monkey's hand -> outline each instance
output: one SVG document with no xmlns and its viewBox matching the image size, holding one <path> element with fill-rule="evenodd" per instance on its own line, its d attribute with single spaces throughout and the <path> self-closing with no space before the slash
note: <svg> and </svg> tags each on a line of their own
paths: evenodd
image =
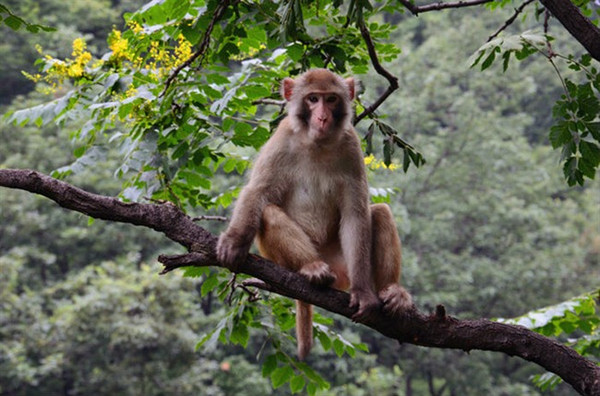
<svg viewBox="0 0 600 396">
<path fill-rule="evenodd" d="M 369 290 L 360 289 L 352 288 L 350 291 L 350 307 L 358 309 L 353 315 L 351 320 L 362 322 L 366 320 L 381 304 L 381 302 L 377 296 L 373 291 Z"/>
<path fill-rule="evenodd" d="M 237 271 L 241 263 L 245 261 L 251 245 L 252 241 L 248 242 L 240 241 L 240 239 L 225 232 L 220 235 L 217 245 L 216 251 L 218 260 L 227 268 L 232 271 Z"/>
</svg>

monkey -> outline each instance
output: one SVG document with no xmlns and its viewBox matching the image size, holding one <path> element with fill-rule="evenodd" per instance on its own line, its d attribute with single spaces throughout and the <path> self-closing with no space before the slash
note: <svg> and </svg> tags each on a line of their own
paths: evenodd
<svg viewBox="0 0 600 396">
<path fill-rule="evenodd" d="M 387 204 L 370 204 L 366 173 L 360 141 L 351 123 L 353 115 L 352 103 L 355 93 L 355 80 L 351 77 L 346 79 L 326 69 L 311 69 L 297 77 L 283 79 L 281 93 L 287 104 L 287 116 L 282 120 L 274 133 L 261 149 L 252 169 L 249 179 L 239 195 L 228 228 L 220 235 L 217 245 L 217 258 L 227 268 L 235 270 L 245 259 L 254 240 L 262 256 L 304 276 L 312 283 L 350 292 L 350 306 L 356 309 L 353 320 L 362 321 L 382 303 L 384 311 L 393 314 L 405 312 L 412 306 L 412 297 L 399 283 L 401 268 L 401 244 L 391 210 Z M 304 359 L 312 347 L 312 305 L 296 300 L 296 333 L 299 359 Z"/>
</svg>

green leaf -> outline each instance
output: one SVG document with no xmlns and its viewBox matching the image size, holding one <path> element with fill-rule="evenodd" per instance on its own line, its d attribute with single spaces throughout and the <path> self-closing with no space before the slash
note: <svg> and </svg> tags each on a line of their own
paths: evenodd
<svg viewBox="0 0 600 396">
<path fill-rule="evenodd" d="M 585 158 L 581 158 L 578 162 L 578 169 L 581 173 L 584 176 L 590 179 L 594 179 L 596 170 L 594 166 L 586 159 Z"/>
<path fill-rule="evenodd" d="M 277 389 L 278 388 L 290 380 L 294 376 L 294 372 L 292 368 L 288 365 L 289 366 L 284 366 L 277 368 L 272 372 L 270 377 L 272 384 L 273 388 Z"/>
<path fill-rule="evenodd" d="M 230 337 L 230 341 L 235 344 L 241 345 L 242 347 L 246 348 L 248 343 L 249 338 L 249 334 L 248 327 L 246 323 L 240 320 L 235 323 L 232 330 Z"/>
<path fill-rule="evenodd" d="M 495 50 L 492 50 L 485 60 L 483 62 L 481 66 L 481 69 L 482 71 L 490 67 L 493 62 L 495 59 Z"/>
<path fill-rule="evenodd" d="M 300 375 L 296 375 L 298 376 L 294 376 L 290 382 L 290 389 L 293 395 L 294 394 L 300 392 L 304 387 L 306 382 L 305 381 L 304 377 Z"/>
<path fill-rule="evenodd" d="M 600 148 L 594 143 L 583 140 L 579 144 L 579 148 L 583 159 L 589 162 L 592 167 L 598 167 L 600 164 Z"/>
<path fill-rule="evenodd" d="M 237 122 L 234 127 L 234 131 L 236 135 L 245 136 L 249 135 L 252 131 L 253 129 L 251 125 L 247 123 L 241 122 Z"/>
<path fill-rule="evenodd" d="M 14 15 L 11 15 L 4 19 L 4 23 L 11 29 L 16 31 L 20 29 L 21 25 L 25 23 L 22 19 Z"/>
<path fill-rule="evenodd" d="M 212 273 L 211 275 L 206 278 L 202 284 L 201 289 L 201 296 L 204 297 L 210 292 L 212 291 L 218 286 L 219 282 L 218 278 L 217 273 Z"/>
<path fill-rule="evenodd" d="M 264 98 L 270 96 L 271 93 L 270 90 L 260 85 L 248 85 L 244 88 L 244 92 L 245 92 L 248 99 L 253 100 Z"/>
<path fill-rule="evenodd" d="M 276 355 L 269 355 L 265 360 L 262 365 L 262 376 L 265 377 L 270 376 L 272 372 L 276 369 L 277 365 L 277 360 Z"/>
<path fill-rule="evenodd" d="M 296 43 L 297 44 L 293 44 L 286 49 L 286 51 L 289 57 L 295 62 L 297 62 L 301 60 L 304 54 L 304 46 Z"/>
<path fill-rule="evenodd" d="M 342 357 L 344 353 L 344 343 L 338 339 L 335 339 L 333 342 L 333 348 L 335 352 L 338 357 Z"/>
<path fill-rule="evenodd" d="M 188 184 L 193 187 L 201 187 L 206 189 L 210 189 L 210 184 L 211 186 L 210 180 L 208 180 L 196 172 L 189 170 L 180 170 L 179 173 L 179 177 L 185 179 Z"/>
<path fill-rule="evenodd" d="M 321 332 L 318 333 L 317 336 L 324 350 L 327 351 L 332 348 L 332 343 L 331 339 L 326 333 L 321 331 Z"/>
<path fill-rule="evenodd" d="M 551 127 L 549 136 L 549 140 L 553 148 L 554 149 L 558 148 L 573 140 L 572 134 L 569 130 L 567 122 L 562 121 L 557 124 Z"/>
<path fill-rule="evenodd" d="M 73 151 L 75 158 L 80 158 L 87 151 L 87 147 L 85 146 L 82 146 L 75 148 Z"/>
<path fill-rule="evenodd" d="M 391 138 L 389 138 L 384 140 L 383 145 L 383 152 L 384 162 L 386 166 L 390 165 L 392 161 L 392 155 L 394 151 L 394 147 L 393 142 Z"/>
<path fill-rule="evenodd" d="M 209 267 L 189 266 L 187 267 L 183 267 L 183 276 L 186 277 L 193 278 L 197 278 L 208 275 L 210 271 Z"/>
</svg>

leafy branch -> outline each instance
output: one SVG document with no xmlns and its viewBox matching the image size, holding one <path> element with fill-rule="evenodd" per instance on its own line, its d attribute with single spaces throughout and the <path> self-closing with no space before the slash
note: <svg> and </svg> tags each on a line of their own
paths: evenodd
<svg viewBox="0 0 600 396">
<path fill-rule="evenodd" d="M 173 70 L 164 83 L 164 89 L 160 96 L 164 96 L 164 95 L 182 70 L 189 66 L 199 58 L 199 66 L 200 68 L 208 51 L 210 44 L 211 35 L 215 25 L 221 18 L 231 3 L 231 0 L 222 0 L 216 9 L 210 22 L 204 33 L 203 38 L 199 46 L 198 50 L 193 53 L 187 60 Z M 234 5 L 241 0 L 234 0 L 232 4 Z"/>
<path fill-rule="evenodd" d="M 366 117 L 372 115 L 379 106 L 399 87 L 398 78 L 393 75 L 382 66 L 378 58 L 372 38 L 369 31 L 365 25 L 364 21 L 359 22 L 359 29 L 366 45 L 371 62 L 376 72 L 384 77 L 388 80 L 389 85 L 385 92 L 370 106 L 355 118 L 354 124 L 356 124 Z"/>
<path fill-rule="evenodd" d="M 56 31 L 56 28 L 39 24 L 33 24 L 28 22 L 19 16 L 11 12 L 9 8 L 5 4 L 0 3 L 0 22 L 2 22 L 11 29 L 15 31 L 19 30 L 23 26 L 25 26 L 26 30 L 32 33 L 38 33 L 41 31 L 47 32 L 51 32 Z"/>
<path fill-rule="evenodd" d="M 504 37 L 496 37 L 481 47 L 470 59 L 471 67 L 480 64 L 481 70 L 489 68 L 500 55 L 503 60 L 503 70 L 507 71 L 512 54 L 517 60 L 522 60 L 533 54 L 539 54 L 548 60 L 558 76 L 563 86 L 564 94 L 562 98 L 556 102 L 553 108 L 553 115 L 556 121 L 549 134 L 549 139 L 554 149 L 562 148 L 561 159 L 563 163 L 563 173 L 567 182 L 571 187 L 576 184 L 583 185 L 586 177 L 593 180 L 600 163 L 600 98 L 600 74 L 597 68 L 592 65 L 592 55 L 584 54 L 578 62 L 572 57 L 566 57 L 553 51 L 549 44 L 550 38 L 546 35 L 533 32 L 525 32 L 519 35 Z M 556 59 L 564 60 L 572 70 L 582 71 L 586 79 L 581 83 L 575 83 L 564 77 L 556 63 Z"/>
<path fill-rule="evenodd" d="M 558 19 L 561 23 L 574 38 L 581 43 L 591 56 L 596 60 L 600 62 L 600 29 L 589 19 L 584 16 L 579 8 L 569 0 L 540 0 L 544 7 L 549 10 L 556 19 Z"/>
<path fill-rule="evenodd" d="M 444 307 L 440 305 L 434 314 L 428 315 L 414 310 L 401 317 L 390 317 L 378 309 L 362 323 L 388 337 L 402 342 L 431 347 L 457 349 L 469 351 L 474 349 L 496 351 L 519 357 L 536 363 L 559 376 L 582 395 L 600 395 L 600 367 L 571 349 L 560 343 L 523 327 L 484 320 L 459 320 L 446 314 Z M 165 266 L 163 273 L 186 266 L 221 266 L 215 257 L 216 237 L 198 225 L 189 217 L 171 204 L 153 204 L 125 203 L 115 198 L 90 193 L 69 184 L 31 170 L 1 169 L 0 174 L 0 186 L 24 190 L 45 196 L 63 207 L 95 218 L 132 224 L 147 227 L 163 233 L 170 239 L 186 247 L 190 253 L 176 256 L 160 256 L 159 260 Z M 285 296 L 302 300 L 343 316 L 350 318 L 354 312 L 349 306 L 349 295 L 343 292 L 314 286 L 301 276 L 260 257 L 251 254 L 238 271 L 255 277 L 266 283 L 270 291 Z M 254 282 L 253 286 L 261 287 L 261 282 Z"/>
<path fill-rule="evenodd" d="M 530 4 L 534 2 L 536 0 L 526 0 L 522 5 L 515 9 L 515 11 L 513 15 L 508 19 L 506 21 L 496 32 L 489 36 L 487 43 L 495 38 L 502 32 L 510 26 L 516 19 L 518 15 L 522 13 L 525 8 Z"/>
</svg>

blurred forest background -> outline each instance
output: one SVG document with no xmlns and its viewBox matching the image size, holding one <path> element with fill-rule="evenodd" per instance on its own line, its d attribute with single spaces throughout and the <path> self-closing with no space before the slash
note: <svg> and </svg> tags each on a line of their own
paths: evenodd
<svg viewBox="0 0 600 396">
<path fill-rule="evenodd" d="M 556 152 L 549 146 L 548 131 L 552 124 L 551 105 L 562 93 L 560 82 L 549 63 L 534 59 L 512 65 L 508 72 L 470 69 L 467 60 L 514 11 L 470 9 L 459 12 L 444 11 L 417 18 L 405 14 L 394 21 L 398 26 L 391 39 L 403 52 L 386 67 L 400 77 L 400 86 L 380 111 L 428 159 L 425 166 L 404 171 L 373 167 L 369 174 L 371 187 L 394 190 L 390 200 L 404 245 L 403 282 L 414 295 L 419 308 L 428 312 L 443 303 L 451 315 L 461 318 L 515 317 L 598 288 L 600 276 L 600 182 L 587 180 L 585 187 L 566 186 Z M 90 225 L 87 217 L 62 210 L 44 197 L 4 189 L 0 191 L 0 395 L 288 395 L 288 387 L 273 389 L 269 379 L 262 376 L 257 356 L 266 341 L 262 333 L 251 337 L 249 346 L 221 345 L 193 348 L 203 335 L 217 326 L 225 306 L 211 293 L 201 298 L 201 280 L 173 274 L 160 277 L 156 254 L 179 251 L 171 242 L 148 230 L 97 221 Z M 336 317 L 331 326 L 351 341 L 363 340 L 370 350 L 351 359 L 317 348 L 307 362 L 331 384 L 321 395 L 571 395 L 575 392 L 564 384 L 544 393 L 533 385 L 530 376 L 544 372 L 538 366 L 497 353 L 439 350 L 400 345 L 351 322 Z M 144 5 L 142 0 L 3 1 L 12 11 L 30 21 L 56 27 L 56 32 L 35 34 L 0 27 L 0 114 L 48 101 L 20 71 L 35 72 L 36 44 L 55 57 L 69 57 L 74 39 L 84 37 L 91 52 L 98 56 L 107 51 L 107 37 L 112 28 L 123 26 L 122 14 Z M 29 168 L 48 173 L 74 161 L 69 128 L 30 125 L 22 128 L 4 123 L 0 125 L 0 167 Z M 109 156 L 103 163 L 71 176 L 68 181 L 91 192 L 118 195 L 122 183 L 113 175 L 118 163 Z M 385 85 L 378 76 L 364 75 L 365 96 L 373 98 Z M 212 180 L 214 190 L 240 182 L 240 177 L 218 172 Z M 579 45 L 559 27 L 551 32 L 574 47 Z M 213 222 L 205 225 L 217 234 L 223 223 Z M 525 31 L 530 19 L 518 22 L 515 30 Z"/>
</svg>

